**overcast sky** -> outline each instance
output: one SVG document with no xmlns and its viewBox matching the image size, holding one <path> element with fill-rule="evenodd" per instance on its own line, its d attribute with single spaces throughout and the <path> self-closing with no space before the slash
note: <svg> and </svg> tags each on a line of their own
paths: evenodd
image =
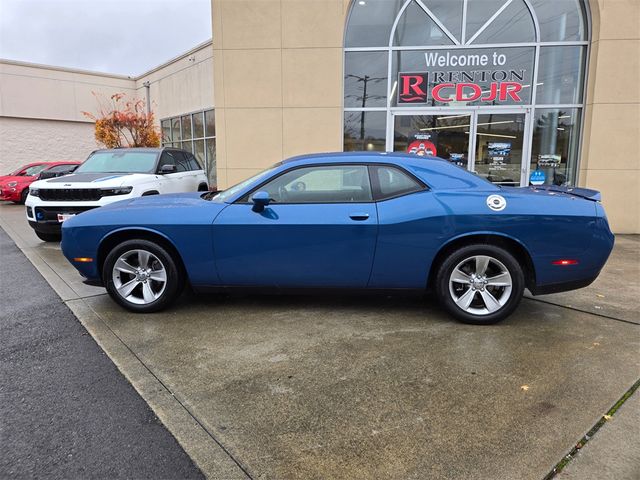
<svg viewBox="0 0 640 480">
<path fill-rule="evenodd" d="M 0 58 L 135 76 L 149 70 L 211 38 L 211 0 L 0 0 Z"/>
</svg>

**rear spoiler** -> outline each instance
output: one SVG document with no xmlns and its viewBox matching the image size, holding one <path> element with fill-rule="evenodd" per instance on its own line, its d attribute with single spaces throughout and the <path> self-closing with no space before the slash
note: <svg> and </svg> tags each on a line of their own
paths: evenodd
<svg viewBox="0 0 640 480">
<path fill-rule="evenodd" d="M 560 186 L 552 185 L 541 185 L 539 186 L 535 186 L 529 187 L 536 191 L 545 191 L 561 193 L 571 195 L 598 202 L 601 201 L 601 194 L 599 191 L 585 188 L 569 187 Z"/>
</svg>

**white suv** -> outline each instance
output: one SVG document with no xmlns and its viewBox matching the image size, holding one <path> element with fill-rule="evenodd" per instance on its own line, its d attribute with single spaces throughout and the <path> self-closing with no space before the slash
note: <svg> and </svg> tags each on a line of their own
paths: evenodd
<svg viewBox="0 0 640 480">
<path fill-rule="evenodd" d="M 59 241 L 61 237 L 61 224 L 65 219 L 87 210 L 125 199 L 149 195 L 195 191 L 207 191 L 208 187 L 205 172 L 192 153 L 172 148 L 124 148 L 95 151 L 70 175 L 35 182 L 30 185 L 29 194 L 25 202 L 27 219 L 37 236 L 44 241 Z"/>
</svg>

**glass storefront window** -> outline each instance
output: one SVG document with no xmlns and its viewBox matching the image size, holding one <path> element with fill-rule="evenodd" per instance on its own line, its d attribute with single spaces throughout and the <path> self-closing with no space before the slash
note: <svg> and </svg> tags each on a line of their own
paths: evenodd
<svg viewBox="0 0 640 480">
<path fill-rule="evenodd" d="M 202 166 L 206 171 L 210 187 L 216 187 L 216 166 L 215 143 L 215 111 L 212 109 L 161 120 L 161 127 L 163 132 L 162 145 L 166 147 L 180 148 L 192 153 L 196 156 Z M 170 131 L 170 136 L 165 135 L 166 131 Z"/>
<path fill-rule="evenodd" d="M 387 52 L 348 52 L 345 57 L 345 76 L 344 81 L 345 97 L 345 107 L 371 107 L 386 106 L 387 98 L 386 94 L 387 84 L 387 60 L 388 56 Z"/>
<path fill-rule="evenodd" d="M 531 42 L 535 41 L 535 31 L 534 26 L 530 12 L 524 3 L 514 1 L 508 5 L 500 15 L 482 32 L 473 40 L 472 44 L 482 44 Z"/>
<path fill-rule="evenodd" d="M 209 110 L 204 112 L 205 118 L 205 136 L 210 137 L 215 135 L 215 110 Z"/>
<path fill-rule="evenodd" d="M 193 149 L 191 141 L 184 141 L 180 143 L 180 148 L 189 152 L 192 152 Z"/>
<path fill-rule="evenodd" d="M 530 171 L 542 171 L 544 175 L 544 184 L 563 185 L 570 184 L 575 177 L 579 143 L 581 108 L 560 109 L 536 109 L 533 121 L 532 152 Z"/>
<path fill-rule="evenodd" d="M 171 132 L 171 124 L 169 120 L 163 120 L 161 123 L 162 138 L 162 142 L 170 142 L 172 141 Z"/>
<path fill-rule="evenodd" d="M 475 165 L 475 172 L 479 175 L 494 183 L 509 186 L 519 186 L 521 182 L 525 124 L 525 114 L 512 114 L 491 113 L 477 115 Z"/>
<path fill-rule="evenodd" d="M 395 32 L 393 40 L 394 45 L 408 46 L 423 45 L 453 45 L 452 41 L 433 20 L 417 3 L 411 2 L 405 10 L 398 23 Z"/>
<path fill-rule="evenodd" d="M 345 112 L 344 121 L 344 151 L 385 151 L 386 127 L 386 112 L 369 111 L 367 112 Z"/>
<path fill-rule="evenodd" d="M 585 0 L 352 0 L 345 34 L 344 70 L 344 150 L 411 150 L 413 141 L 418 141 L 415 153 L 435 150 L 437 155 L 476 170 L 494 182 L 512 185 L 527 185 L 529 169 L 538 167 L 537 160 L 528 158 L 528 151 L 542 156 L 542 165 L 551 165 L 550 155 L 561 155 L 560 165 L 554 167 L 551 182 L 575 182 L 581 116 L 584 109 L 584 81 L 587 69 L 588 7 Z M 552 111 L 559 122 L 554 128 L 541 125 L 540 113 Z M 562 125 L 562 112 L 572 112 L 572 125 Z M 468 123 L 452 124 L 450 117 L 457 116 Z"/>
<path fill-rule="evenodd" d="M 193 121 L 193 138 L 202 138 L 206 135 L 204 135 L 203 112 L 192 115 Z"/>
<path fill-rule="evenodd" d="M 392 23 L 388 20 L 394 18 L 404 2 L 404 0 L 368 0 L 363 2 L 355 1 L 349 16 L 345 40 L 346 47 L 365 47 L 388 46 Z"/>
<path fill-rule="evenodd" d="M 496 11 L 502 7 L 506 3 L 502 0 L 478 0 L 468 2 L 467 6 L 466 23 L 466 39 L 471 39 L 490 19 Z"/>
<path fill-rule="evenodd" d="M 180 119 L 179 117 L 169 120 L 171 121 L 172 129 L 172 139 L 174 142 L 182 139 L 181 132 L 180 123 Z"/>
<path fill-rule="evenodd" d="M 462 23 L 460 20 L 462 17 L 464 4 L 464 0 L 430 0 L 423 3 L 429 8 L 432 13 L 451 34 L 456 38 L 461 38 L 462 28 Z"/>
<path fill-rule="evenodd" d="M 216 142 L 215 138 L 205 140 L 205 149 L 207 161 L 208 170 L 207 170 L 210 188 L 217 185 L 216 157 Z"/>
<path fill-rule="evenodd" d="M 392 89 L 392 106 L 415 108 L 415 104 L 398 104 L 398 90 L 402 88 L 398 83 L 398 74 L 406 72 L 426 72 L 428 76 L 428 90 L 427 103 L 418 106 L 445 106 L 458 107 L 468 105 L 525 105 L 531 103 L 535 47 L 507 47 L 489 50 L 478 48 L 453 51 L 447 50 L 402 50 L 393 52 L 392 75 L 394 82 Z M 507 95 L 502 99 L 498 90 L 493 93 L 492 88 L 498 88 L 502 82 L 515 82 L 521 86 L 516 95 Z M 487 65 L 493 62 L 494 54 L 496 59 L 504 58 L 505 66 L 496 69 Z M 455 85 L 463 83 L 476 85 L 480 88 L 466 86 L 461 89 L 461 96 L 457 94 Z M 444 59 L 452 63 L 453 54 L 456 58 L 456 67 L 439 66 Z M 472 95 L 479 95 L 477 100 L 463 100 L 473 98 Z M 443 85 L 439 90 L 434 91 L 434 86 Z M 463 66 L 457 65 L 458 61 L 465 64 Z"/>
<path fill-rule="evenodd" d="M 540 51 L 539 67 L 537 87 L 537 96 L 536 103 L 541 104 L 575 104 L 582 103 L 585 47 L 577 46 L 555 46 L 551 47 L 542 47 Z"/>
<path fill-rule="evenodd" d="M 450 161 L 460 166 L 467 167 L 469 155 L 469 133 L 471 125 L 471 114 L 408 115 L 399 115 L 394 118 L 395 135 L 394 140 L 394 151 L 410 153 L 422 156 L 437 156 Z"/>
<path fill-rule="evenodd" d="M 532 5 L 537 16 L 540 27 L 541 37 L 541 41 L 580 41 L 586 39 L 586 28 L 582 6 L 580 0 L 529 0 Z"/>
<path fill-rule="evenodd" d="M 181 117 L 182 138 L 183 140 L 187 140 L 192 138 L 191 119 L 191 115 L 186 115 Z"/>
</svg>

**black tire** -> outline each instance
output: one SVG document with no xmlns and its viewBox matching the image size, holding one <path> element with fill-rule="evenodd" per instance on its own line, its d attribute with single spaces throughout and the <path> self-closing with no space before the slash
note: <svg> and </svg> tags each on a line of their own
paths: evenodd
<svg viewBox="0 0 640 480">
<path fill-rule="evenodd" d="M 486 244 L 474 244 L 460 248 L 449 255 L 438 268 L 436 280 L 436 289 L 438 297 L 443 306 L 452 316 L 465 323 L 479 325 L 485 325 L 494 324 L 507 318 L 516 308 L 521 300 L 525 285 L 523 270 L 518 262 L 510 252 L 500 247 Z M 471 268 L 470 272 L 461 270 L 471 278 L 475 273 L 472 267 L 477 264 L 472 259 L 478 256 L 488 257 L 491 259 L 486 267 L 485 276 L 468 283 L 449 283 L 454 270 L 458 267 L 462 269 Z M 506 272 L 510 275 L 510 292 L 508 286 L 501 286 L 483 285 L 482 278 L 490 280 Z M 484 298 L 487 293 L 491 294 L 490 298 L 497 299 L 501 306 L 494 311 L 490 311 Z M 453 297 L 458 294 L 458 301 L 462 300 L 463 295 L 468 295 L 471 301 L 466 310 L 457 304 Z"/>
<path fill-rule="evenodd" d="M 200 192 L 207 192 L 209 189 L 209 187 L 205 184 L 200 184 L 197 191 Z"/>
<path fill-rule="evenodd" d="M 35 234 L 36 234 L 38 238 L 46 242 L 60 242 L 61 240 L 61 233 L 48 233 L 35 230 Z"/>
<path fill-rule="evenodd" d="M 104 284 L 108 293 L 114 301 L 126 309 L 138 313 L 145 313 L 156 312 L 164 309 L 172 303 L 179 296 L 183 289 L 185 277 L 179 264 L 165 248 L 154 242 L 142 239 L 131 239 L 123 242 L 114 247 L 107 256 L 103 264 L 102 275 Z M 150 279 L 135 287 L 129 298 L 140 301 L 139 296 L 143 295 L 142 290 L 145 286 L 141 284 L 149 282 L 149 288 L 156 288 L 158 296 L 155 300 L 145 304 L 135 303 L 122 296 L 119 292 L 114 281 L 114 267 L 117 260 L 122 256 L 134 250 L 147 252 L 158 261 L 155 266 L 160 265 L 166 273 L 166 282 L 163 289 Z M 128 273 L 116 273 L 116 281 L 124 282 L 138 278 Z"/>
<path fill-rule="evenodd" d="M 20 205 L 25 203 L 30 189 L 26 188 L 21 192 L 20 200 L 17 202 L 13 202 Z"/>
</svg>

